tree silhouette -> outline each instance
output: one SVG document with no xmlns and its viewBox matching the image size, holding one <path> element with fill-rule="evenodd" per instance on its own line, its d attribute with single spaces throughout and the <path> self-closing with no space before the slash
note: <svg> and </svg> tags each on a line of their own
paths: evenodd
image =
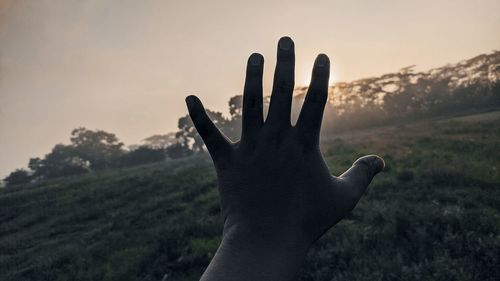
<svg viewBox="0 0 500 281">
<path fill-rule="evenodd" d="M 51 178 L 86 173 L 90 171 L 90 163 L 81 157 L 78 156 L 74 146 L 69 145 L 57 144 L 43 159 L 37 158 L 31 158 L 28 167 L 34 172 L 33 177 L 37 179 L 42 178 Z"/>
<path fill-rule="evenodd" d="M 124 154 L 123 148 L 123 143 L 119 141 L 115 134 L 110 133 L 100 130 L 95 131 L 89 130 L 83 127 L 80 127 L 72 131 L 70 140 L 77 156 L 90 163 L 90 169 L 95 170 L 102 170 L 114 166 L 118 159 Z"/>
<path fill-rule="evenodd" d="M 131 166 L 162 161 L 165 160 L 166 156 L 165 150 L 161 148 L 153 148 L 146 146 L 141 146 L 123 155 L 121 160 L 121 164 L 125 166 Z"/>
<path fill-rule="evenodd" d="M 25 184 L 30 182 L 32 178 L 30 175 L 30 172 L 24 169 L 16 169 L 15 171 L 11 172 L 8 176 L 4 178 L 5 183 L 6 181 L 6 186 L 11 186 L 21 184 Z"/>
</svg>

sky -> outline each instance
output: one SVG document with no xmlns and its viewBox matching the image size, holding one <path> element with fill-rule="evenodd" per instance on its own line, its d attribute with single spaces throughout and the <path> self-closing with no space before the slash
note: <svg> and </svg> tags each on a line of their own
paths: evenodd
<svg viewBox="0 0 500 281">
<path fill-rule="evenodd" d="M 258 52 L 265 56 L 265 92 L 269 93 L 274 65 L 277 39 L 286 35 L 294 39 L 296 47 L 296 85 L 307 85 L 315 56 L 320 52 L 328 54 L 332 63 L 332 81 L 349 81 L 396 71 L 403 67 L 415 64 L 420 71 L 500 49 L 500 1 L 425 0 L 413 1 L 332 0 L 292 1 L 253 0 L 249 1 L 219 0 L 204 1 L 66 0 L 0 0 L 0 178 L 17 168 L 26 167 L 29 158 L 44 156 L 56 143 L 68 143 L 71 130 L 82 125 L 89 129 L 101 129 L 114 133 L 128 145 L 138 143 L 148 136 L 175 131 L 178 118 L 187 114 L 183 98 L 189 94 L 197 94 L 208 108 L 227 113 L 227 102 L 230 97 L 242 93 L 246 60 L 251 53 Z"/>
</svg>

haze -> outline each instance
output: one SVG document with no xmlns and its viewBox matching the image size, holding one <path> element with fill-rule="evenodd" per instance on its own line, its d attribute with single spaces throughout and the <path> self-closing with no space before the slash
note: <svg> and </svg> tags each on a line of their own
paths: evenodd
<svg viewBox="0 0 500 281">
<path fill-rule="evenodd" d="M 269 92 L 275 59 L 275 45 L 280 36 L 289 35 L 295 40 L 297 56 L 296 84 L 307 84 L 312 63 L 318 52 L 329 54 L 333 64 L 333 73 L 335 81 L 346 81 L 396 71 L 402 67 L 417 64 L 417 69 L 429 69 L 500 48 L 500 1 L 490 1 L 235 1 L 36 1 L 0 0 L 0 174 L 2 178 L 15 168 L 25 167 L 30 157 L 43 156 L 57 143 L 67 143 L 71 129 L 81 126 L 113 132 L 127 144 L 136 144 L 150 135 L 175 131 L 178 118 L 186 114 L 184 98 L 187 94 L 197 94 L 208 108 L 226 113 L 228 97 L 241 93 L 246 59 L 253 52 L 261 52 L 266 58 L 266 88 Z"/>
</svg>

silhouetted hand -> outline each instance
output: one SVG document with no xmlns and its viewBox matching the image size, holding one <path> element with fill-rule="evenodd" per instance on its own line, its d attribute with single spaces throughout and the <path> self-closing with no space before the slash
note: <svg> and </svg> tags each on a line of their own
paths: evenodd
<svg viewBox="0 0 500 281">
<path fill-rule="evenodd" d="M 232 144 L 216 127 L 208 117 L 199 99 L 190 95 L 186 100 L 190 115 L 214 162 L 218 176 L 222 213 L 224 217 L 224 231 L 222 243 L 216 255 L 201 280 L 291 280 L 297 273 L 299 266 L 311 244 L 353 209 L 375 175 L 383 169 L 384 163 L 380 157 L 372 155 L 359 158 L 348 171 L 338 177 L 331 175 L 322 157 L 319 147 L 320 128 L 325 104 L 327 100 L 330 63 L 327 55 L 321 54 L 315 60 L 310 87 L 296 125 L 292 126 L 290 121 L 292 97 L 294 86 L 294 43 L 289 37 L 282 37 L 278 43 L 277 61 L 268 117 L 263 121 L 263 98 L 262 81 L 264 60 L 261 54 L 252 54 L 248 61 L 243 100 L 243 120 L 241 141 Z"/>
</svg>

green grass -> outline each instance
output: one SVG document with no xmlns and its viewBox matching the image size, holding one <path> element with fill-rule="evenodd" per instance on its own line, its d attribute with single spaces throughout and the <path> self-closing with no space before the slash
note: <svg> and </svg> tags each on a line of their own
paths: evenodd
<svg viewBox="0 0 500 281">
<path fill-rule="evenodd" d="M 370 153 L 376 153 L 384 157 L 387 163 L 387 171 L 378 176 L 353 212 L 318 241 L 310 252 L 302 274 L 302 280 L 495 280 L 500 277 L 500 139 L 500 111 L 472 116 L 421 122 L 400 126 L 381 127 L 324 138 L 322 145 L 325 157 L 333 173 L 338 175 L 358 157 Z M 212 257 L 220 241 L 221 229 L 215 174 L 209 158 L 204 155 L 187 159 L 109 172 L 61 179 L 21 187 L 1 189 L 0 194 L 0 280 L 160 280 L 167 275 L 169 280 L 197 280 Z"/>
</svg>

